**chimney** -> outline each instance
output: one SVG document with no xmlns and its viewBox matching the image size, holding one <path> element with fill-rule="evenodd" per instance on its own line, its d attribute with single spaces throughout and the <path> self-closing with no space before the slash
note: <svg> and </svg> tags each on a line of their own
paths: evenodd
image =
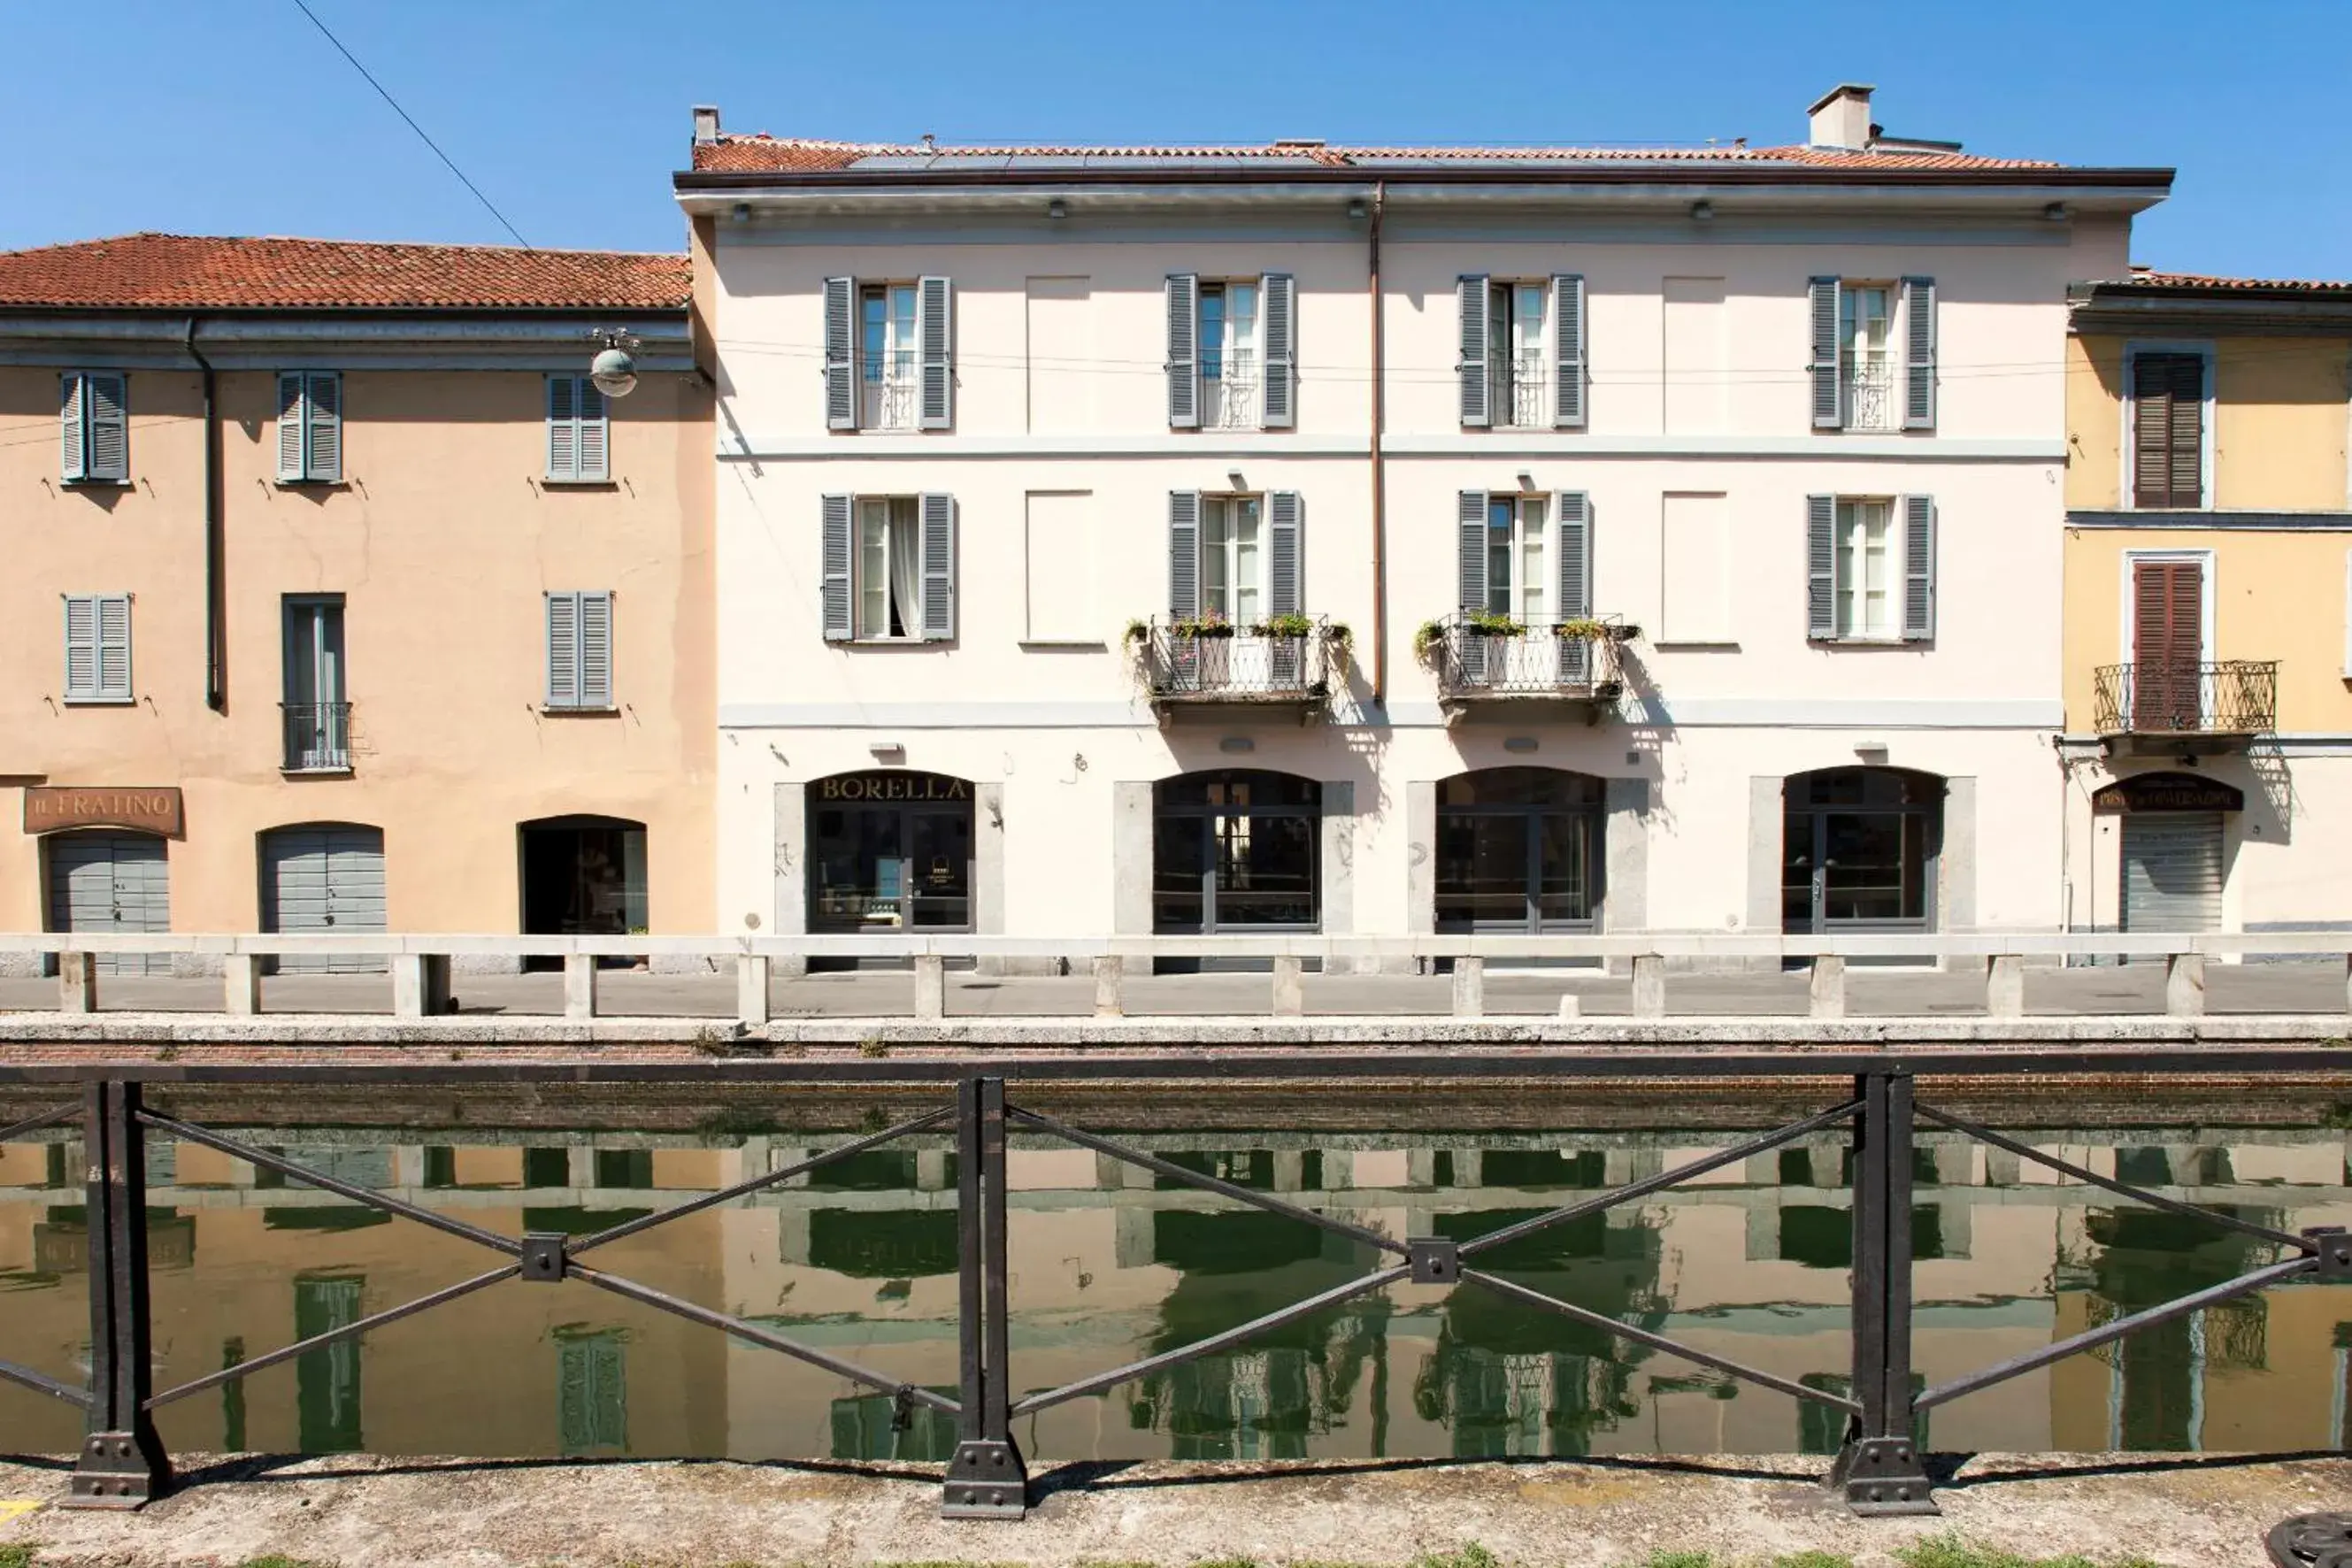
<svg viewBox="0 0 2352 1568">
<path fill-rule="evenodd" d="M 714 105 L 698 105 L 692 108 L 693 139 L 695 145 L 705 145 L 714 143 L 719 139 L 719 109 Z"/>
<path fill-rule="evenodd" d="M 1870 101 L 1874 86 L 1843 82 L 1810 106 L 1809 145 L 1814 148 L 1859 151 L 1869 146 L 1872 133 Z"/>
</svg>

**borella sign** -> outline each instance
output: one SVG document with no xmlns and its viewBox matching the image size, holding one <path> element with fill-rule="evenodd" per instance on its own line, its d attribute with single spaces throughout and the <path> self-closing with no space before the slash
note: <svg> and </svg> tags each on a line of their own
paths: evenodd
<svg viewBox="0 0 2352 1568">
<path fill-rule="evenodd" d="M 177 837 L 184 833 L 183 791 L 175 786 L 110 788 L 32 785 L 24 791 L 23 827 L 27 834 L 43 834 L 86 827 L 117 827 Z"/>
<path fill-rule="evenodd" d="M 959 778 L 927 773 L 873 772 L 834 776 L 818 782 L 816 788 L 821 801 L 889 802 L 963 801 L 971 799 L 969 782 Z"/>
</svg>

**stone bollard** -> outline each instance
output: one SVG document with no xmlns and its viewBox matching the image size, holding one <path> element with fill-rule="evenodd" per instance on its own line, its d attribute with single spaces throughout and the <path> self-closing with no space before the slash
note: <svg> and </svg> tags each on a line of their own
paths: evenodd
<svg viewBox="0 0 2352 1568">
<path fill-rule="evenodd" d="M 2021 954 L 2000 954 L 1989 957 L 1987 970 L 1986 1011 L 1990 1017 L 2003 1019 L 2021 1018 L 2024 1015 L 2024 960 Z"/>
<path fill-rule="evenodd" d="M 1097 1017 L 1117 1017 L 1124 1015 L 1123 992 L 1125 967 L 1123 956 L 1100 954 L 1092 960 L 1095 981 L 1095 1013 Z"/>
<path fill-rule="evenodd" d="M 97 971 L 94 955 L 83 952 L 65 952 L 58 955 L 59 1008 L 63 1013 L 82 1014 L 95 1012 L 98 1007 Z"/>
<path fill-rule="evenodd" d="M 1476 1018 L 1484 1016 L 1484 959 L 1476 956 L 1457 956 L 1454 961 L 1452 993 L 1452 1014 L 1456 1018 Z"/>
<path fill-rule="evenodd" d="M 2200 953 L 2176 953 L 2168 958 L 2166 984 L 2166 1009 L 2168 1016 L 2177 1017 L 2200 1016 L 2205 1012 L 2205 956 Z"/>
<path fill-rule="evenodd" d="M 1632 1013 L 1635 1018 L 1656 1019 L 1665 1016 L 1665 978 L 1663 956 L 1654 953 L 1637 954 L 1633 961 L 1632 994 Z"/>
<path fill-rule="evenodd" d="M 564 1016 L 569 1020 L 591 1020 L 597 1016 L 598 990 L 598 960 L 594 955 L 575 952 L 565 954 L 563 970 Z"/>
<path fill-rule="evenodd" d="M 391 957 L 394 1015 L 403 1017 L 436 1016 L 450 1011 L 450 961 L 447 955 L 400 953 Z"/>
<path fill-rule="evenodd" d="M 261 1012 L 260 982 L 260 962 L 257 956 L 250 953 L 234 952 L 227 955 L 225 963 L 225 1007 L 227 1014 L 236 1016 L 250 1016 Z"/>
<path fill-rule="evenodd" d="M 2352 953 L 2346 956 L 2346 973 L 2347 989 L 2346 1005 L 2348 1011 L 2352 1011 Z"/>
<path fill-rule="evenodd" d="M 1841 955 L 1816 955 L 1811 962 L 1809 977 L 1810 1015 L 1813 1019 L 1843 1019 L 1847 1009 L 1846 979 L 1846 959 Z"/>
<path fill-rule="evenodd" d="M 1581 1016 L 1580 999 L 1578 994 L 1571 991 L 1563 993 L 1559 1000 L 1557 1016 L 1562 1019 L 1576 1019 Z"/>
<path fill-rule="evenodd" d="M 1296 956 L 1276 956 L 1273 962 L 1272 1010 L 1275 1016 L 1292 1017 L 1304 1016 L 1303 960 Z"/>
<path fill-rule="evenodd" d="M 740 954 L 737 963 L 737 1020 L 746 1027 L 763 1027 L 771 1020 L 771 1001 L 770 991 L 772 965 L 768 955 Z"/>
<path fill-rule="evenodd" d="M 946 1008 L 944 957 L 937 954 L 919 954 L 913 960 L 914 980 L 914 1017 L 922 1021 L 937 1021 L 946 1017 Z"/>
</svg>

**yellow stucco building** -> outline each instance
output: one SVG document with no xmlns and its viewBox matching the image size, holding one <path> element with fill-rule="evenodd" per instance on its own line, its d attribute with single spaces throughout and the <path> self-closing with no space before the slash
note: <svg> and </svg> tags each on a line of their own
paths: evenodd
<svg viewBox="0 0 2352 1568">
<path fill-rule="evenodd" d="M 2347 493 L 2347 433 L 2352 431 L 2352 285 L 2225 279 L 2137 271 L 2127 279 L 2075 285 L 2068 344 L 2064 649 L 2066 727 L 2058 747 L 2066 795 L 2065 910 L 2074 930 L 2305 931 L 2352 928 L 2342 900 L 2343 868 L 2352 858 L 2352 504 Z"/>
</svg>

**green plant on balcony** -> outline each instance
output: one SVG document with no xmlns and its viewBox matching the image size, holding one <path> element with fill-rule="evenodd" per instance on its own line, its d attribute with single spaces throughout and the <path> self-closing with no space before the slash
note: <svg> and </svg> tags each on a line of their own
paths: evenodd
<svg viewBox="0 0 2352 1568">
<path fill-rule="evenodd" d="M 1170 630 L 1172 637 L 1181 639 L 1199 640 L 1230 638 L 1235 634 L 1235 626 L 1220 612 L 1212 610 L 1197 616 L 1175 618 L 1171 624 Z"/>
<path fill-rule="evenodd" d="M 1130 619 L 1125 627 L 1124 639 L 1129 645 L 1141 645 L 1149 639 L 1150 630 L 1149 622 L 1142 619 Z"/>
<path fill-rule="evenodd" d="M 1254 634 L 1268 637 L 1304 638 L 1315 629 L 1311 618 L 1303 613 L 1292 612 L 1270 616 L 1253 628 Z"/>
<path fill-rule="evenodd" d="M 1526 636 L 1528 626 L 1506 614 L 1485 610 L 1475 610 L 1466 614 L 1465 620 L 1465 628 L 1476 636 L 1516 638 Z"/>
<path fill-rule="evenodd" d="M 1444 623 L 1439 620 L 1432 619 L 1423 621 L 1415 631 L 1412 647 L 1416 658 L 1425 664 L 1433 663 L 1445 642 L 1446 629 Z"/>
<path fill-rule="evenodd" d="M 1562 639 L 1575 639 L 1596 642 L 1611 639 L 1614 634 L 1612 628 L 1603 621 L 1589 617 L 1577 617 L 1556 623 L 1552 629 L 1555 636 Z"/>
</svg>

